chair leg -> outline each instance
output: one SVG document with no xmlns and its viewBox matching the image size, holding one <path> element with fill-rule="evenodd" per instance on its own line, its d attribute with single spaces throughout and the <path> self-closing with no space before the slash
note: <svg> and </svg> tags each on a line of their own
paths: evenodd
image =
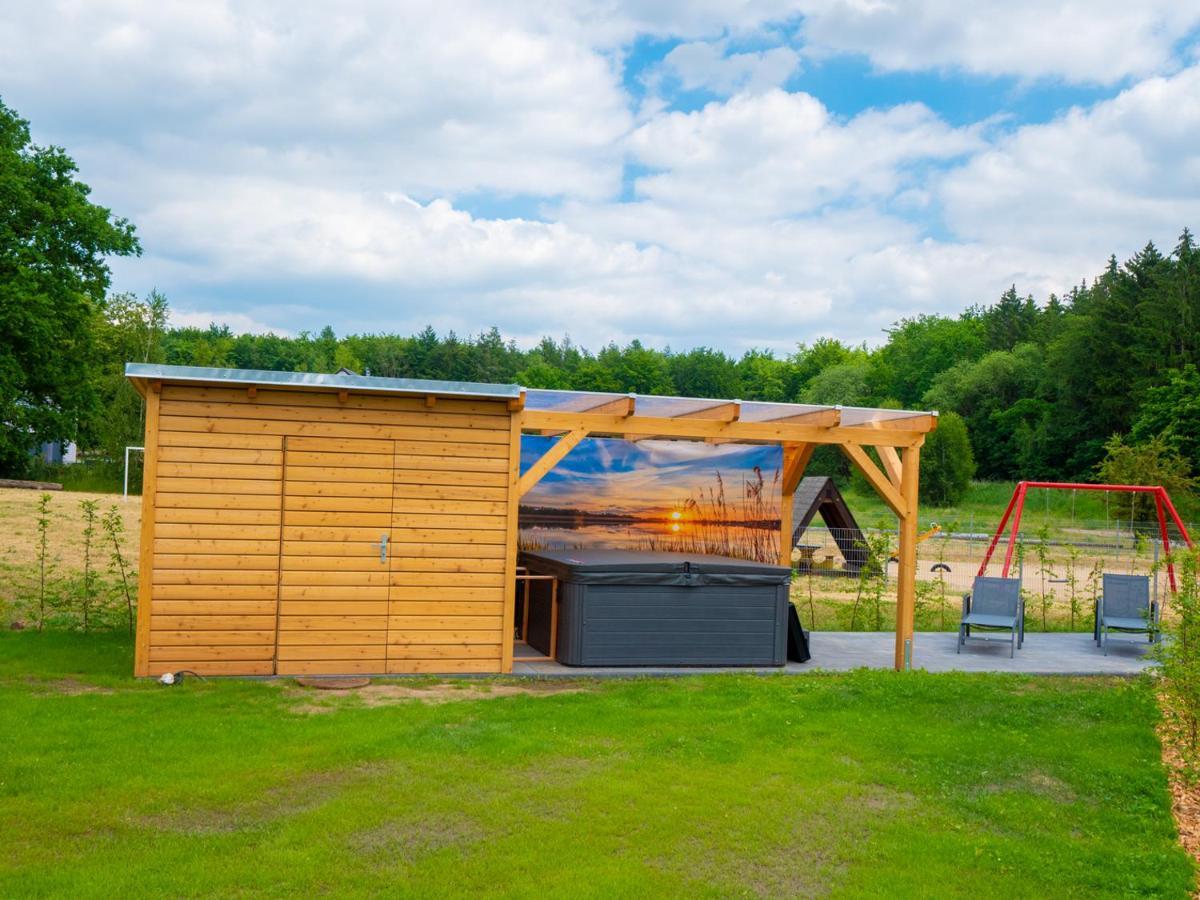
<svg viewBox="0 0 1200 900">
<path fill-rule="evenodd" d="M 960 654 L 963 645 L 964 639 L 964 626 L 960 625 L 957 641 L 956 648 L 956 654 Z"/>
<path fill-rule="evenodd" d="M 1110 640 L 1110 636 L 1107 631 L 1107 629 L 1101 629 L 1101 643 L 1103 650 L 1103 655 L 1107 657 L 1108 653 Z"/>
<path fill-rule="evenodd" d="M 1010 659 L 1015 657 L 1015 653 L 1017 633 L 1016 629 L 1014 628 L 1011 634 L 1010 643 Z"/>
</svg>

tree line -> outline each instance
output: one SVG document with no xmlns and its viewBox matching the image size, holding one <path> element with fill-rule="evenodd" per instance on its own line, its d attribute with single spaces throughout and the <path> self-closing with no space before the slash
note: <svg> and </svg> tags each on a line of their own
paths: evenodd
<svg viewBox="0 0 1200 900">
<path fill-rule="evenodd" d="M 494 328 L 469 336 L 436 333 L 336 335 L 332 328 L 296 335 L 234 334 L 227 325 L 171 328 L 167 299 L 158 293 L 142 298 L 110 292 L 107 257 L 141 253 L 133 225 L 93 203 L 63 149 L 35 147 L 26 123 L 0 103 L 0 301 L 0 473 L 20 476 L 35 467 L 31 452 L 43 440 L 72 440 L 99 457 L 117 460 L 123 447 L 141 440 L 142 407 L 122 375 L 125 361 L 317 372 L 347 369 L 379 376 L 518 383 L 531 387 L 939 410 L 944 416 L 926 455 L 945 462 L 948 492 L 965 478 L 1094 480 L 1100 465 L 1115 453 L 1145 448 L 1186 483 L 1200 448 L 1200 252 L 1186 227 L 1169 254 L 1150 244 L 1123 264 L 1113 256 L 1099 275 L 1041 303 L 1011 287 L 992 304 L 970 306 L 957 316 L 920 316 L 897 321 L 877 348 L 828 338 L 799 343 L 790 354 L 755 349 L 736 356 L 706 346 L 679 351 L 613 342 L 592 352 L 565 338 L 544 338 L 535 347 L 521 348 Z M 817 465 L 839 472 L 843 463 L 828 457 Z"/>
</svg>

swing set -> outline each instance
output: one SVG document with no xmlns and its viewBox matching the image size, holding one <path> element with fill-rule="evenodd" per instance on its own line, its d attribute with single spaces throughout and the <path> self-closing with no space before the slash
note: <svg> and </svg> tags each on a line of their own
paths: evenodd
<svg viewBox="0 0 1200 900">
<path fill-rule="evenodd" d="M 1167 518 L 1168 514 L 1189 550 L 1193 547 L 1193 543 L 1166 490 L 1161 486 L 1043 482 L 1023 481 L 1018 483 L 994 535 L 991 540 L 978 572 L 978 576 L 984 576 L 995 549 L 1011 518 L 1012 522 L 1001 577 L 1008 577 L 1014 552 L 1027 493 L 1032 488 L 1055 490 L 1119 492 L 1152 494 L 1154 498 L 1158 525 L 1163 548 L 1168 560 L 1167 567 L 1171 591 L 1176 592 L 1177 588 L 1173 564 L 1169 563 L 1170 545 Z"/>
</svg>

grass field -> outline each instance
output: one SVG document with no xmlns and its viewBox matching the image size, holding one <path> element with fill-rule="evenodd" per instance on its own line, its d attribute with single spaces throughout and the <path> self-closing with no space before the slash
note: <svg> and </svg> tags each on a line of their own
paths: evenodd
<svg viewBox="0 0 1200 900">
<path fill-rule="evenodd" d="M 1194 886 L 1192 864 L 1175 840 L 1149 684 L 1105 680 L 876 673 L 771 677 L 733 676 L 558 682 L 377 682 L 366 695 L 316 692 L 287 683 L 189 680 L 173 688 L 129 680 L 130 646 L 120 638 L 25 632 L 0 634 L 0 832 L 0 896 L 292 895 L 731 896 L 1187 897 Z"/>
</svg>

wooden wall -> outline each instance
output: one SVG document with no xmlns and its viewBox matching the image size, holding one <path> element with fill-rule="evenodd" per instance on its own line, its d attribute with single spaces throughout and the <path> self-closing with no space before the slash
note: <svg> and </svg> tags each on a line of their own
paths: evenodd
<svg viewBox="0 0 1200 900">
<path fill-rule="evenodd" d="M 514 571 L 516 430 L 505 402 L 412 398 L 275 390 L 165 385 L 149 407 L 144 537 L 153 539 L 143 557 L 137 669 L 142 676 L 188 668 L 206 674 L 497 672 L 505 670 L 511 653 L 511 587 Z M 380 542 L 387 535 L 387 560 L 381 559 Z"/>
</svg>

